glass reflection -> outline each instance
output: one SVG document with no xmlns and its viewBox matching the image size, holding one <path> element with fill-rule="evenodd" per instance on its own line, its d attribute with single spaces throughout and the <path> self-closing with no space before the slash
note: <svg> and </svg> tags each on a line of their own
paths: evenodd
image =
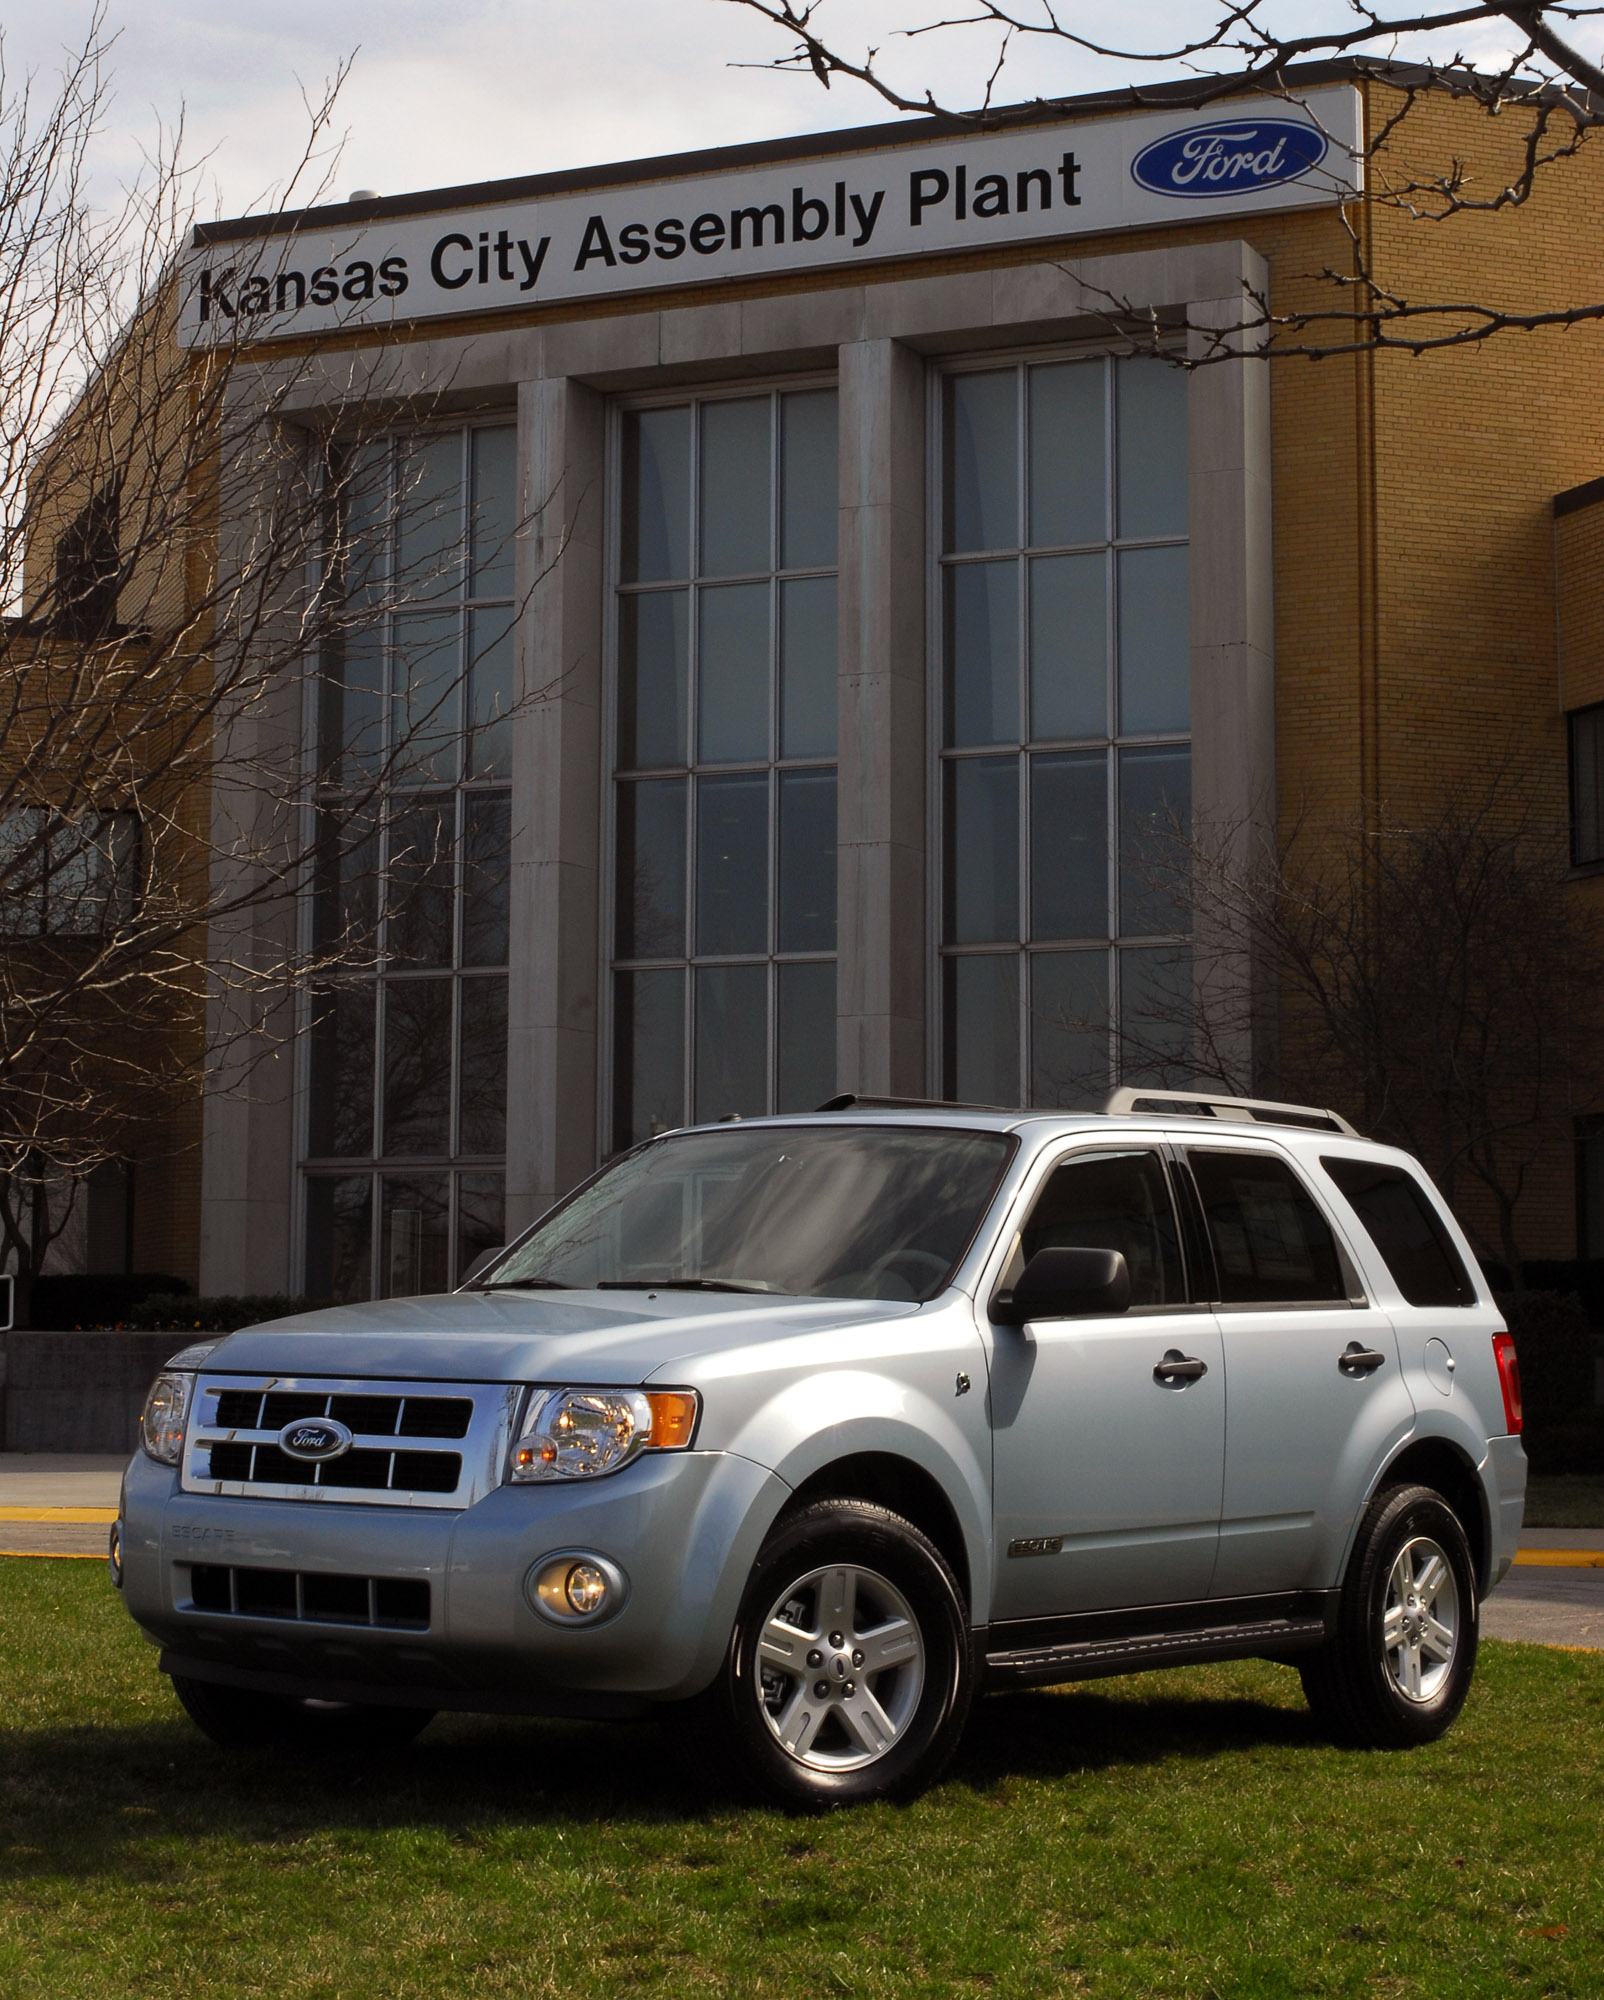
<svg viewBox="0 0 1604 2000">
<path fill-rule="evenodd" d="M 775 1109 L 779 1112 L 815 1110 L 835 1094 L 836 1060 L 836 967 L 833 961 L 783 964 L 777 967 L 776 1082 Z"/>
<path fill-rule="evenodd" d="M 709 955 L 761 953 L 768 949 L 768 778 L 762 775 L 709 778 L 697 782 L 697 952 Z"/>
<path fill-rule="evenodd" d="M 674 591 L 625 596 L 619 603 L 618 725 L 619 729 L 618 762 L 622 770 L 682 766 L 686 760 L 686 724 L 688 685 L 688 591 Z"/>
<path fill-rule="evenodd" d="M 703 589 L 698 597 L 699 628 L 698 729 L 702 762 L 752 761 L 768 757 L 770 724 L 769 585 L 762 583 Z"/>
<path fill-rule="evenodd" d="M 513 596 L 514 585 L 514 560 L 516 427 L 510 425 L 476 430 L 471 433 L 472 469 L 471 564 L 470 596 L 482 599 Z"/>
<path fill-rule="evenodd" d="M 1038 756 L 1031 758 L 1031 936 L 1035 939 L 1106 938 L 1109 934 L 1107 764 L 1102 752 Z"/>
<path fill-rule="evenodd" d="M 946 384 L 948 489 L 945 545 L 949 553 L 1019 546 L 1017 373 L 1009 370 L 951 376 Z"/>
<path fill-rule="evenodd" d="M 690 409 L 678 408 L 626 413 L 623 430 L 622 497 L 622 580 L 626 582 L 678 579 L 689 576 Z"/>
<path fill-rule="evenodd" d="M 504 965 L 508 960 L 510 850 L 510 799 L 507 793 L 469 794 L 465 801 L 465 826 L 462 891 L 462 963 L 467 966 Z"/>
<path fill-rule="evenodd" d="M 834 566 L 837 557 L 838 485 L 838 396 L 834 389 L 788 393 L 780 398 L 782 450 L 781 467 L 781 566 L 788 569 Z"/>
<path fill-rule="evenodd" d="M 1122 950 L 1119 954 L 1121 997 L 1121 1074 L 1123 1082 L 1183 1089 L 1196 1081 L 1193 1071 L 1193 1027 L 1197 1017 L 1191 949 L 1183 945 Z"/>
<path fill-rule="evenodd" d="M 1034 367 L 1028 370 L 1030 462 L 1030 545 L 1040 547 L 1104 541 L 1107 535 L 1106 362 L 1101 359 Z"/>
<path fill-rule="evenodd" d="M 1120 926 L 1122 935 L 1158 935 L 1182 933 L 1190 927 L 1190 755 L 1187 746 L 1121 751 L 1119 759 Z"/>
<path fill-rule="evenodd" d="M 779 778 L 779 813 L 778 950 L 783 952 L 834 951 L 836 947 L 836 776 L 834 770 L 783 771 Z"/>
<path fill-rule="evenodd" d="M 341 1304 L 365 1302 L 372 1294 L 372 1177 L 364 1174 L 359 1177 L 309 1177 L 306 1184 L 306 1290 L 309 1297 Z"/>
<path fill-rule="evenodd" d="M 456 1176 L 457 1202 L 457 1248 L 455 1279 L 458 1284 L 465 1282 L 476 1261 L 488 1251 L 499 1247 L 506 1242 L 504 1176 L 498 1173 L 468 1172 Z"/>
<path fill-rule="evenodd" d="M 1031 644 L 1031 731 L 1037 741 L 1105 736 L 1109 727 L 1107 623 L 1108 561 L 1104 552 L 1035 559 L 1029 566 Z"/>
<path fill-rule="evenodd" d="M 617 843 L 616 954 L 622 958 L 677 957 L 685 951 L 685 852 L 686 780 L 668 779 L 619 784 L 617 792 Z"/>
<path fill-rule="evenodd" d="M 381 1177 L 380 1293 L 384 1297 L 405 1297 L 444 1292 L 449 1284 L 449 1176 L 438 1174 Z"/>
<path fill-rule="evenodd" d="M 701 551 L 699 573 L 708 577 L 766 572 L 771 567 L 770 399 L 765 397 L 708 403 L 701 406 Z"/>
<path fill-rule="evenodd" d="M 1119 701 L 1122 734 L 1182 731 L 1190 726 L 1190 662 L 1188 550 L 1182 546 L 1120 551 L 1118 555 Z"/>
<path fill-rule="evenodd" d="M 786 758 L 815 755 L 834 757 L 837 747 L 837 578 L 831 577 L 788 580 L 780 584 L 781 755 Z"/>
<path fill-rule="evenodd" d="M 398 489 L 396 515 L 396 565 L 392 584 L 397 594 L 415 601 L 449 596 L 460 590 L 463 549 L 462 438 L 458 431 L 405 442 L 398 453 Z"/>
<path fill-rule="evenodd" d="M 1018 939 L 1020 839 L 1017 758 L 956 760 L 946 765 L 945 941 L 953 945 Z"/>
<path fill-rule="evenodd" d="M 1012 1107 L 1019 1102 L 1019 956 L 968 954 L 944 960 L 944 1065 L 947 1095 L 960 1102 Z"/>
<path fill-rule="evenodd" d="M 947 570 L 947 743 L 955 747 L 1019 741 L 1019 705 L 1018 564 L 1013 562 L 967 564 Z"/>
<path fill-rule="evenodd" d="M 362 1157 L 373 1149 L 374 1076 L 373 1055 L 375 1006 L 372 985 L 362 984 L 316 990 L 310 998 L 307 1156 L 314 1158 Z"/>
<path fill-rule="evenodd" d="M 1051 1108 L 1097 1108 L 1109 1089 L 1108 953 L 1102 950 L 1065 953 L 1040 953 L 1031 955 L 1031 1104 Z"/>
<path fill-rule="evenodd" d="M 684 1123 L 685 974 L 678 969 L 619 973 L 615 978 L 614 1147 L 619 1150 Z"/>
<path fill-rule="evenodd" d="M 392 1155 L 447 1153 L 450 1123 L 452 979 L 428 977 L 384 982 L 383 1114 L 382 1151 Z"/>
<path fill-rule="evenodd" d="M 462 981 L 459 1014 L 459 1088 L 457 1153 L 468 1155 L 500 1155 L 505 1149 L 506 1111 L 507 980 L 503 977 L 491 976 Z"/>
<path fill-rule="evenodd" d="M 386 941 L 388 958 L 393 965 L 426 967 L 449 965 L 453 959 L 454 853 L 455 800 L 437 798 L 414 803 L 392 820 L 389 836 L 389 865 L 386 884 Z"/>
<path fill-rule="evenodd" d="M 767 968 L 763 965 L 699 967 L 696 972 L 697 1021 L 696 1026 L 695 1121 L 709 1122 L 734 1114 L 747 1117 L 764 1115 L 767 1097 Z"/>
<path fill-rule="evenodd" d="M 400 614 L 395 618 L 392 663 L 392 764 L 396 777 L 403 782 L 452 782 L 457 764 L 461 621 L 456 610 Z"/>
<path fill-rule="evenodd" d="M 1188 522 L 1187 371 L 1155 356 L 1124 356 L 1115 362 L 1118 508 L 1119 533 L 1122 538 L 1186 535 Z"/>
<path fill-rule="evenodd" d="M 509 608 L 469 613 L 468 776 L 481 779 L 508 778 L 511 766 L 513 662 L 513 611 Z"/>
</svg>

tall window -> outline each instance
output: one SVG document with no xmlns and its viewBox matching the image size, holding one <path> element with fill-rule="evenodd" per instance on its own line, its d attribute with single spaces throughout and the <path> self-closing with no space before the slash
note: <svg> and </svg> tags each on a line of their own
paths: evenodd
<svg viewBox="0 0 1604 2000">
<path fill-rule="evenodd" d="M 304 1161 L 306 1290 L 346 1301 L 446 1289 L 503 1233 L 506 1065 L 515 428 L 499 424 L 396 439 L 337 468 L 342 493 L 343 584 L 354 616 L 351 635 L 322 664 L 315 736 L 319 784 L 319 869 L 309 917 L 315 949 L 330 967 L 311 993 Z"/>
<path fill-rule="evenodd" d="M 833 1092 L 835 1071 L 837 406 L 834 389 L 800 389 L 627 410 L 622 419 L 616 653 L 612 1092 L 612 1144 L 620 1147 L 687 1121 L 812 1107 Z"/>
<path fill-rule="evenodd" d="M 1569 713 L 1571 829 L 1571 857 L 1573 865 L 1583 865 L 1604 860 L 1604 705 L 1597 705 Z"/>
<path fill-rule="evenodd" d="M 1190 983 L 1189 921 L 1177 843 L 1190 814 L 1186 376 L 1158 359 L 1097 357 L 949 373 L 944 380 L 940 585 L 941 1006 L 944 1092 L 966 1100 L 1053 1106 L 1093 1101 L 1119 1072 L 1163 1071 L 1184 1057 Z"/>
</svg>

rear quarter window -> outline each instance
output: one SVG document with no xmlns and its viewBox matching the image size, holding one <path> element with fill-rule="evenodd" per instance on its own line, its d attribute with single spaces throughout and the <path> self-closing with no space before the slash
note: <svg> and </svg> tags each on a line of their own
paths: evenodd
<svg viewBox="0 0 1604 2000">
<path fill-rule="evenodd" d="M 1321 1158 L 1322 1167 L 1350 1204 L 1406 1300 L 1412 1306 L 1468 1306 L 1476 1304 L 1476 1292 L 1452 1239 L 1424 1188 L 1411 1173 L 1393 1164 L 1337 1156 Z"/>
</svg>

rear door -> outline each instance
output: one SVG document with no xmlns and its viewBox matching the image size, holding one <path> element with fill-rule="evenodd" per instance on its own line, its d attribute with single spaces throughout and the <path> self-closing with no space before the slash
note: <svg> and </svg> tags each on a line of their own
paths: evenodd
<svg viewBox="0 0 1604 2000">
<path fill-rule="evenodd" d="M 1389 1315 L 1364 1297 L 1355 1266 L 1326 1212 L 1290 1159 L 1269 1143 L 1184 1148 L 1215 1261 L 1217 1308 L 1226 1382 L 1225 1465 L 1218 1554 L 1210 1596 L 1227 1598 L 1334 1585 L 1355 1512 L 1383 1455 L 1412 1428 L 1414 1414 Z"/>
<path fill-rule="evenodd" d="M 1060 1159 L 1039 1185 L 1002 1280 L 1009 1285 L 1037 1249 L 1062 1246 L 1110 1248 L 1123 1253 L 1132 1279 L 1132 1305 L 1123 1315 L 1038 1320 L 1022 1328 L 990 1327 L 996 1557 L 994 1619 L 1017 1619 L 1205 1598 L 1214 1561 L 1223 1464 L 1225 1403 L 1219 1332 L 1209 1308 L 1189 1303 L 1170 1177 L 1160 1148 L 1138 1144 L 1085 1148 Z"/>
</svg>

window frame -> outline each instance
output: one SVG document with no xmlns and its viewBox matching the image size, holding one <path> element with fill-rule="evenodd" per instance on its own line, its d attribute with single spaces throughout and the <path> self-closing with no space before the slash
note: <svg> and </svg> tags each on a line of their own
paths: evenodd
<svg viewBox="0 0 1604 2000">
<path fill-rule="evenodd" d="M 946 962 L 959 957 L 1014 957 L 1018 962 L 1018 1107 L 1050 1111 L 1075 1107 L 1032 1104 L 1031 963 L 1035 956 L 1100 955 L 1107 970 L 1107 1090 L 1121 1081 L 1117 1028 L 1121 1013 L 1123 954 L 1131 949 L 1191 950 L 1195 932 L 1123 936 L 1119 930 L 1120 796 L 1118 777 L 1123 750 L 1186 748 L 1190 767 L 1196 729 L 1190 718 L 1186 731 L 1123 732 L 1118 725 L 1118 553 L 1127 548 L 1193 547 L 1196 537 L 1190 510 L 1184 535 L 1122 536 L 1118 533 L 1115 386 L 1110 378 L 1104 404 L 1106 538 L 1093 542 L 1013 546 L 948 554 L 946 548 L 946 384 L 956 376 L 1102 359 L 1109 372 L 1127 350 L 1100 337 L 1084 341 L 987 350 L 935 361 L 926 372 L 926 955 L 926 1086 L 937 1098 L 946 1093 Z M 1108 936 L 1100 941 L 1037 941 L 1031 938 L 1031 781 L 1026 768 L 1034 757 L 1100 750 L 1104 757 Z M 1108 557 L 1105 583 L 1107 734 L 1096 738 L 1034 739 L 1031 735 L 1030 566 L 1038 558 L 1101 550 Z M 960 761 L 1008 757 L 1017 761 L 1019 937 L 1011 943 L 949 944 L 946 940 L 946 768 Z M 1010 559 L 1019 565 L 1018 742 L 963 747 L 946 745 L 947 573 L 956 567 Z M 1016 517 L 1024 536 L 1030 533 L 1029 401 L 1017 387 Z"/>
<path fill-rule="evenodd" d="M 703 577 L 699 541 L 701 451 L 693 441 L 689 496 L 692 560 L 686 579 L 623 582 L 624 422 L 633 412 L 690 406 L 694 436 L 699 408 L 707 404 L 768 397 L 775 412 L 770 445 L 777 439 L 779 398 L 788 393 L 840 389 L 839 370 L 829 368 L 631 391 L 612 397 L 607 407 L 604 471 L 602 670 L 597 987 L 596 1157 L 605 1165 L 633 1148 L 617 1142 L 615 1123 L 617 975 L 628 970 L 680 970 L 685 981 L 680 1074 L 685 1126 L 695 1125 L 696 970 L 700 967 L 763 965 L 766 1005 L 765 1100 L 772 1105 L 777 1087 L 778 965 L 840 962 L 839 840 L 837 844 L 837 942 L 832 951 L 778 951 L 778 796 L 781 771 L 829 770 L 839 787 L 840 731 L 831 752 L 787 759 L 779 753 L 779 657 L 777 607 L 772 614 L 770 639 L 771 757 L 704 764 L 697 752 L 697 595 L 704 588 L 764 580 L 777 596 L 781 580 L 841 577 L 841 549 L 832 564 Z M 686 951 L 675 957 L 621 959 L 615 950 L 618 909 L 618 790 L 627 779 L 618 764 L 621 600 L 678 587 L 687 590 L 687 763 L 662 775 L 683 778 L 686 787 L 684 892 Z M 696 950 L 697 786 L 705 776 L 767 776 L 769 833 L 767 941 L 764 953 L 703 953 Z M 770 478 L 773 535 L 778 538 L 780 454 L 771 449 Z M 653 1133 L 632 1143 L 643 1144 L 663 1135 Z"/>
<path fill-rule="evenodd" d="M 1585 722 L 1592 725 L 1595 753 L 1595 792 L 1600 804 L 1604 808 L 1604 701 L 1565 711 L 1567 734 L 1567 788 L 1569 815 L 1568 840 L 1570 865 L 1574 869 L 1589 870 L 1604 867 L 1604 809 L 1597 814 L 1596 843 L 1598 851 L 1585 854 L 1580 851 L 1580 830 L 1578 768 L 1578 725 Z"/>
</svg>

